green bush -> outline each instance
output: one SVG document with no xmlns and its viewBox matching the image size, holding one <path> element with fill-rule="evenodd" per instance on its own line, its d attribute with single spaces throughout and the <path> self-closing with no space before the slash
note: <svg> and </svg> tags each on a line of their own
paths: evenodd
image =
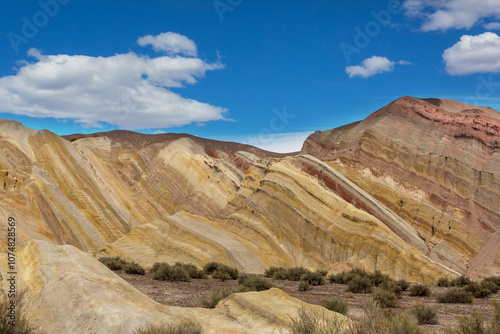
<svg viewBox="0 0 500 334">
<path fill-rule="evenodd" d="M 287 280 L 288 276 L 288 272 L 287 269 L 283 268 L 280 268 L 274 272 L 273 277 L 274 280 Z"/>
<path fill-rule="evenodd" d="M 494 310 L 494 317 L 493 321 L 500 325 L 500 302 L 496 301 L 493 302 Z"/>
<path fill-rule="evenodd" d="M 135 262 L 128 262 L 123 266 L 123 270 L 128 274 L 145 275 L 145 269 L 137 263 Z"/>
<path fill-rule="evenodd" d="M 397 296 L 394 292 L 382 289 L 383 288 L 375 288 L 373 294 L 373 300 L 379 304 L 381 308 L 394 308 L 398 307 L 399 303 Z"/>
<path fill-rule="evenodd" d="M 307 281 L 300 281 L 298 287 L 298 291 L 308 291 L 312 288 L 309 282 Z"/>
<path fill-rule="evenodd" d="M 98 259 L 99 261 L 105 265 L 110 269 L 114 271 L 118 270 L 122 270 L 124 266 L 125 266 L 127 262 L 118 256 L 114 257 L 102 257 Z"/>
<path fill-rule="evenodd" d="M 286 279 L 290 281 L 300 281 L 300 280 L 302 276 L 303 275 L 309 271 L 308 269 L 301 267 L 295 267 L 287 270 L 287 274 L 286 272 L 287 277 Z"/>
<path fill-rule="evenodd" d="M 228 281 L 226 280 L 231 280 L 231 276 L 226 272 L 224 271 L 220 271 L 216 270 L 218 271 L 213 272 L 211 276 L 214 279 L 218 279 L 223 282 Z"/>
<path fill-rule="evenodd" d="M 421 296 L 423 297 L 430 296 L 431 290 L 430 292 L 430 288 L 426 285 L 422 285 L 418 284 L 416 285 L 412 285 L 410 288 L 410 296 Z"/>
<path fill-rule="evenodd" d="M 372 289 L 372 282 L 369 277 L 365 276 L 354 276 L 353 278 L 348 280 L 347 286 L 348 284 L 347 290 L 348 292 L 359 293 L 370 293 Z"/>
<path fill-rule="evenodd" d="M 152 278 L 156 280 L 171 281 L 178 281 L 189 282 L 191 278 L 186 270 L 181 266 L 176 265 L 172 266 L 164 262 L 160 263 L 155 263 L 152 268 L 151 272 L 152 274 Z"/>
<path fill-rule="evenodd" d="M 264 273 L 264 276 L 269 278 L 273 278 L 273 277 L 276 272 L 285 270 L 284 268 L 276 267 L 270 267 L 266 269 Z"/>
<path fill-rule="evenodd" d="M 206 275 L 203 270 L 197 269 L 199 268 L 192 264 L 187 264 L 179 262 L 175 263 L 175 266 L 181 267 L 189 274 L 190 278 L 195 279 L 205 279 L 206 277 Z"/>
<path fill-rule="evenodd" d="M 401 279 L 396 282 L 400 287 L 401 287 L 402 291 L 406 291 L 410 286 L 410 283 L 404 279 Z"/>
<path fill-rule="evenodd" d="M 398 296 L 400 296 L 403 291 L 403 289 L 399 283 L 398 285 L 398 282 L 391 280 L 389 280 L 378 286 L 381 288 L 385 290 L 390 291 L 394 293 Z"/>
<path fill-rule="evenodd" d="M 273 285 L 270 281 L 263 277 L 253 274 L 243 274 L 238 277 L 238 283 L 243 286 L 248 288 L 252 291 L 264 291 L 272 288 L 274 286 Z"/>
<path fill-rule="evenodd" d="M 334 274 L 330 274 L 328 277 L 329 282 L 332 283 L 341 284 L 345 284 L 347 283 L 345 279 L 346 277 L 346 272 L 340 272 L 342 273 Z"/>
<path fill-rule="evenodd" d="M 438 280 L 437 285 L 440 287 L 450 287 L 451 285 L 451 283 L 449 279 L 444 277 Z"/>
<path fill-rule="evenodd" d="M 454 287 L 450 288 L 445 292 L 438 295 L 438 302 L 441 303 L 472 303 L 474 298 L 471 292 L 465 290 L 465 289 L 457 287 Z"/>
<path fill-rule="evenodd" d="M 417 319 L 419 323 L 419 324 L 424 325 L 424 324 L 429 325 L 433 325 L 438 323 L 437 314 L 437 308 L 430 306 L 428 306 L 420 302 L 413 305 L 411 312 Z"/>
<path fill-rule="evenodd" d="M 482 280 L 484 281 L 481 282 L 490 282 L 498 286 L 500 290 L 500 277 L 488 277 Z"/>
<path fill-rule="evenodd" d="M 388 275 L 384 274 L 377 270 L 375 270 L 375 272 L 371 274 L 369 274 L 370 280 L 371 278 L 372 284 L 373 286 L 378 287 L 384 284 L 386 284 L 390 281 L 392 281 L 392 280 Z"/>
<path fill-rule="evenodd" d="M 497 293 L 500 289 L 500 287 L 493 282 L 493 281 L 488 280 L 484 280 L 481 282 L 481 286 L 486 289 L 490 290 L 493 294 Z"/>
<path fill-rule="evenodd" d="M 177 325 L 169 324 L 171 325 L 158 325 L 160 326 L 150 325 L 147 326 L 143 329 L 139 329 L 134 332 L 134 334 L 202 334 L 202 328 L 200 324 L 193 322 L 184 322 Z"/>
<path fill-rule="evenodd" d="M 212 289 L 209 296 L 204 296 L 199 299 L 200 303 L 203 308 L 215 308 L 219 301 L 227 297 L 232 294 L 232 292 L 228 290 L 222 290 L 215 288 L 216 289 Z"/>
<path fill-rule="evenodd" d="M 237 279 L 239 274 L 239 273 L 238 269 L 219 263 L 215 262 L 211 262 L 207 264 L 206 264 L 203 269 L 206 274 L 211 275 L 216 271 L 222 272 L 226 272 L 231 278 L 232 279 Z"/>
<path fill-rule="evenodd" d="M 338 298 L 333 298 L 329 299 L 323 299 L 320 303 L 321 306 L 331 311 L 339 313 L 345 315 L 347 314 L 349 308 L 347 303 L 342 300 Z"/>
<path fill-rule="evenodd" d="M 471 292 L 475 298 L 485 298 L 491 295 L 492 291 L 482 286 L 477 283 L 474 282 L 464 287 L 465 290 Z"/>
<path fill-rule="evenodd" d="M 309 309 L 302 307 L 298 310 L 298 314 L 296 318 L 292 318 L 292 325 L 290 330 L 290 334 L 337 334 L 344 333 L 344 321 L 337 317 L 335 318 L 327 317 L 325 313 L 315 309 Z"/>
<path fill-rule="evenodd" d="M 300 280 L 303 281 L 307 281 L 310 285 L 315 286 L 323 285 L 325 283 L 325 279 L 326 273 L 322 271 L 317 271 L 313 272 L 308 270 L 301 276 Z"/>
<path fill-rule="evenodd" d="M 459 287 L 464 287 L 464 286 L 472 284 L 474 282 L 469 278 L 463 275 L 455 279 L 450 282 L 450 286 Z"/>
</svg>

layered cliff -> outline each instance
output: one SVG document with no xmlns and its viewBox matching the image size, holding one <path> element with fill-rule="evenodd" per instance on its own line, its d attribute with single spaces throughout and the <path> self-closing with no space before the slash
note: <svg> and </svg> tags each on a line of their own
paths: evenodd
<svg viewBox="0 0 500 334">
<path fill-rule="evenodd" d="M 425 241 L 430 250 L 430 256 L 463 273 L 474 275 L 499 274 L 498 266 L 495 262 L 495 255 L 500 249 L 500 113 L 492 109 L 466 105 L 455 101 L 434 99 L 422 100 L 409 97 L 404 97 L 375 112 L 363 121 L 332 130 L 314 133 L 305 142 L 302 151 L 329 163 L 411 225 Z"/>
</svg>

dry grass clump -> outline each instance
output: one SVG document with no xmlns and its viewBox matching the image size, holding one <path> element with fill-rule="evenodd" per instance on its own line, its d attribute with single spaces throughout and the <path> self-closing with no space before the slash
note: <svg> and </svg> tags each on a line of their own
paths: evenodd
<svg viewBox="0 0 500 334">
<path fill-rule="evenodd" d="M 201 325 L 195 322 L 189 321 L 187 322 L 183 322 L 176 325 L 172 324 L 166 325 L 165 324 L 161 325 L 147 325 L 145 328 L 136 330 L 133 334 L 202 334 L 202 329 Z"/>
</svg>

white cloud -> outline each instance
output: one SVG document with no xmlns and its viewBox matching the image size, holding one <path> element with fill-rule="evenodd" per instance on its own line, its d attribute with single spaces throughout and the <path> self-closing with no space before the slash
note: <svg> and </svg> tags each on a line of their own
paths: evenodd
<svg viewBox="0 0 500 334">
<path fill-rule="evenodd" d="M 349 66 L 345 69 L 350 78 L 357 77 L 369 78 L 369 77 L 386 72 L 393 72 L 395 64 L 404 65 L 408 65 L 411 63 L 404 61 L 394 62 L 385 57 L 374 56 L 364 60 L 361 65 L 353 66 Z"/>
<path fill-rule="evenodd" d="M 268 151 L 280 153 L 287 153 L 296 152 L 301 150 L 304 142 L 307 138 L 313 132 L 296 132 L 292 133 L 286 133 L 264 134 L 260 134 L 244 137 L 232 138 L 231 140 L 254 146 Z"/>
<path fill-rule="evenodd" d="M 452 75 L 464 75 L 478 73 L 489 73 L 500 72 L 500 36 L 491 32 L 487 32 L 480 35 L 474 36 L 466 35 L 462 36 L 459 42 L 444 51 L 443 55 L 443 59 L 446 65 L 447 72 Z"/>
<path fill-rule="evenodd" d="M 500 30 L 500 22 L 489 22 L 491 23 L 484 24 L 484 27 L 489 30 Z"/>
<path fill-rule="evenodd" d="M 0 78 L 0 111 L 40 118 L 49 117 L 60 119 L 71 119 L 85 126 L 99 126 L 100 122 L 106 122 L 125 129 L 165 128 L 184 125 L 194 122 L 205 122 L 217 120 L 225 120 L 226 109 L 183 97 L 167 89 L 173 87 L 182 87 L 186 84 L 195 84 L 198 78 L 204 77 L 206 72 L 223 68 L 220 63 L 207 63 L 196 57 L 164 56 L 151 58 L 133 53 L 119 54 L 109 57 L 94 57 L 78 55 L 42 55 L 40 51 L 32 49 L 27 54 L 35 58 L 35 62 L 23 62 L 17 74 Z"/>
<path fill-rule="evenodd" d="M 421 18 L 423 22 L 421 29 L 424 31 L 430 31 L 456 29 L 469 29 L 479 23 L 483 23 L 484 19 L 500 19 L 500 6 L 498 0 L 408 0 L 404 3 L 404 7 L 408 16 Z"/>
<path fill-rule="evenodd" d="M 162 33 L 156 36 L 149 35 L 141 37 L 137 41 L 139 45 L 143 47 L 151 45 L 156 52 L 163 51 L 172 56 L 176 55 L 193 56 L 197 56 L 197 48 L 195 43 L 191 40 L 185 36 L 176 33 L 170 32 L 165 32 L 167 33 Z"/>
</svg>

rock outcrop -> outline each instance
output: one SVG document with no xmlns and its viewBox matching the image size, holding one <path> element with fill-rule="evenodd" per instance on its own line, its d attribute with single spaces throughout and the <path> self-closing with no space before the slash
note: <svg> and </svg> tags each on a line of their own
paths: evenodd
<svg viewBox="0 0 500 334">
<path fill-rule="evenodd" d="M 473 276 L 499 274 L 499 268 L 495 263 L 495 255 L 500 249 L 498 232 L 500 228 L 500 113 L 492 109 L 466 105 L 455 101 L 434 99 L 422 100 L 409 97 L 404 97 L 375 112 L 363 121 L 332 130 L 314 133 L 305 142 L 302 151 L 327 162 L 410 224 L 426 242 L 430 250 L 430 256 L 456 270 Z"/>
</svg>

